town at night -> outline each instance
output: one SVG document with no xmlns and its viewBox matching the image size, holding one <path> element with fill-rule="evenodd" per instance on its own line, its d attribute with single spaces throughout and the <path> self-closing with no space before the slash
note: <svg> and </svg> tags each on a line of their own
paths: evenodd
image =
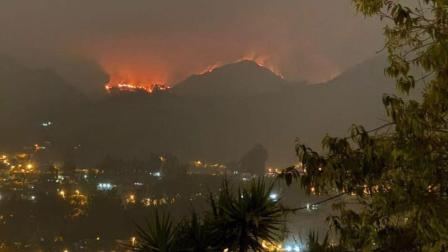
<svg viewBox="0 0 448 252">
<path fill-rule="evenodd" d="M 448 252 L 448 2 L 444 0 L 214 0 L 89 0 L 0 0 L 0 252 L 190 252 Z"/>
</svg>

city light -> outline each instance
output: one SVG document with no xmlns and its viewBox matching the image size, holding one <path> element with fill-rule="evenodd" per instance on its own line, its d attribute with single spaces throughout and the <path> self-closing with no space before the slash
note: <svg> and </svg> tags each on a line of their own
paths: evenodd
<svg viewBox="0 0 448 252">
<path fill-rule="evenodd" d="M 131 246 L 135 246 L 136 244 L 136 237 L 132 236 L 134 237 L 131 237 Z"/>
<path fill-rule="evenodd" d="M 155 192 L 150 189 L 151 184 L 149 176 L 122 180 L 118 177 L 111 177 L 103 176 L 105 168 L 87 168 L 79 167 L 67 172 L 60 163 L 52 164 L 41 163 L 33 158 L 41 153 L 36 153 L 35 148 L 30 148 L 31 154 L 24 153 L 18 154 L 0 154 L 0 163 L 5 166 L 5 180 L 15 187 L 17 192 L 22 192 L 23 199 L 35 203 L 45 200 L 45 196 L 41 196 L 36 189 L 40 188 L 37 183 L 41 175 L 45 178 L 46 183 L 54 183 L 55 189 L 54 194 L 59 200 L 68 203 L 69 209 L 67 216 L 74 219 L 89 215 L 91 201 L 97 200 L 98 191 L 109 191 L 114 190 L 122 198 L 122 206 L 137 207 L 155 207 L 175 205 L 184 200 L 204 200 L 206 194 L 201 191 L 196 191 L 185 194 L 180 193 L 173 195 Z M 210 163 L 200 160 L 193 160 L 188 162 L 187 175 L 199 174 L 206 175 L 226 175 L 226 166 L 219 163 Z M 266 248 L 266 251 L 298 251 L 294 245 L 275 244 L 272 250 Z M 244 172 L 235 174 L 235 179 L 249 181 L 255 177 L 250 173 Z M 280 193 L 276 191 L 268 194 L 268 201 L 280 201 Z M 106 242 L 105 237 L 98 235 L 93 235 L 88 242 L 97 241 Z M 135 246 L 138 242 L 137 237 L 127 236 L 127 243 Z M 148 173 L 161 181 L 163 175 L 161 170 Z M 81 244 L 76 248 L 69 248 L 73 250 L 87 248 L 88 244 Z M 2 193 L 1 201 L 9 200 L 9 195 Z M 167 162 L 163 156 L 158 156 L 162 162 Z M 233 170 L 227 174 L 233 177 Z M 64 242 L 62 236 L 58 242 Z M 312 210 L 312 204 L 308 207 Z M 109 182 L 113 179 L 114 183 Z M 51 167 L 59 167 L 55 169 Z"/>
<path fill-rule="evenodd" d="M 151 173 L 151 175 L 157 177 L 161 177 L 161 172 L 153 172 L 155 173 Z"/>
<path fill-rule="evenodd" d="M 56 183 L 62 183 L 64 180 L 64 176 L 62 175 L 57 175 Z"/>
<path fill-rule="evenodd" d="M 98 183 L 97 188 L 97 190 L 102 191 L 108 191 L 112 190 L 115 186 L 110 183 Z"/>
<path fill-rule="evenodd" d="M 126 199 L 126 203 L 131 204 L 135 204 L 136 202 L 136 196 L 134 194 L 130 194 Z"/>
<path fill-rule="evenodd" d="M 45 121 L 47 122 L 43 122 L 40 124 L 44 127 L 49 127 L 54 124 L 53 123 L 52 121 Z"/>
<path fill-rule="evenodd" d="M 160 198 L 151 198 L 147 197 L 149 198 L 143 198 L 141 201 L 141 202 L 145 207 L 154 206 L 158 206 L 170 204 L 174 204 L 176 200 L 175 198 L 170 198 L 166 197 Z"/>
<path fill-rule="evenodd" d="M 303 246 L 299 244 L 287 244 L 289 245 L 285 246 L 285 251 L 291 251 L 298 252 L 302 251 L 302 248 Z"/>
<path fill-rule="evenodd" d="M 42 146 L 38 144 L 34 144 L 34 147 L 35 151 L 44 150 L 47 148 L 44 146 Z"/>
<path fill-rule="evenodd" d="M 284 251 L 288 251 L 301 252 L 303 247 L 303 245 L 299 243 L 295 242 L 292 242 L 288 241 L 282 244 L 282 243 L 277 244 L 273 243 L 263 240 L 262 242 L 262 246 L 265 251 L 274 252 Z"/>
<path fill-rule="evenodd" d="M 58 194 L 63 198 L 65 198 L 65 191 L 64 190 L 60 190 Z"/>
<path fill-rule="evenodd" d="M 307 211 L 311 211 L 316 210 L 318 209 L 318 205 L 309 203 L 307 203 L 306 206 Z"/>
</svg>

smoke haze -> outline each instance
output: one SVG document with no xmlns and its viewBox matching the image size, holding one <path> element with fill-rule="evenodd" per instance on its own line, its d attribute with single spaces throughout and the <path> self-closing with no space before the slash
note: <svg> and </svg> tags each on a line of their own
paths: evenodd
<svg viewBox="0 0 448 252">
<path fill-rule="evenodd" d="M 71 82 L 80 85 L 102 85 L 106 82 L 138 82 L 146 84 L 158 83 L 172 85 L 195 73 L 200 73 L 215 65 L 220 65 L 244 59 L 252 59 L 283 75 L 286 79 L 306 81 L 312 83 L 325 81 L 334 77 L 347 68 L 372 56 L 380 48 L 381 38 L 378 22 L 364 18 L 356 14 L 349 1 L 308 0 L 232 0 L 220 1 L 198 0 L 183 1 L 165 0 L 134 0 L 130 1 L 108 0 L 82 1 L 54 0 L 0 0 L 0 53 L 9 55 L 33 66 L 54 68 Z"/>
</svg>

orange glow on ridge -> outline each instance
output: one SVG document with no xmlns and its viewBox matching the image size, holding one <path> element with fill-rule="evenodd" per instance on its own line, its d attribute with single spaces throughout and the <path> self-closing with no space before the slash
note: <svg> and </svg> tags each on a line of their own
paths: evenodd
<svg viewBox="0 0 448 252">
<path fill-rule="evenodd" d="M 255 62 L 258 66 L 268 69 L 276 75 L 283 79 L 285 79 L 284 75 L 282 73 L 276 65 L 272 63 L 271 58 L 272 57 L 266 56 L 262 56 L 253 53 L 247 54 L 240 58 L 232 62 L 235 63 L 247 60 L 247 61 L 251 61 Z M 220 67 L 221 67 L 226 64 L 220 63 L 213 63 L 215 64 L 208 65 L 204 70 L 200 71 L 199 72 L 200 75 L 209 73 Z"/>
<path fill-rule="evenodd" d="M 106 90 L 110 92 L 115 89 L 121 91 L 132 91 L 130 92 L 139 91 L 144 91 L 148 93 L 152 93 L 157 90 L 158 91 L 165 91 L 170 89 L 171 87 L 164 85 L 155 84 L 149 85 L 141 85 L 130 83 L 119 83 L 117 84 L 107 84 L 105 87 Z"/>
<path fill-rule="evenodd" d="M 113 54 L 104 54 L 99 60 L 100 64 L 109 75 L 110 80 L 105 84 L 105 88 L 108 92 L 117 91 L 123 91 L 132 92 L 143 91 L 149 93 L 156 91 L 154 90 L 162 91 L 170 89 L 169 83 L 174 84 L 188 77 L 188 75 L 196 73 L 201 75 L 209 73 L 226 64 L 235 63 L 246 60 L 254 62 L 261 67 L 268 69 L 279 77 L 284 78 L 282 73 L 272 60 L 272 57 L 253 53 L 249 53 L 237 58 L 224 61 L 220 61 L 209 65 L 197 71 L 188 72 L 188 68 L 183 65 L 169 64 L 165 61 L 151 60 L 146 61 L 137 59 L 130 60 L 123 56 Z"/>
<path fill-rule="evenodd" d="M 222 65 L 223 64 L 215 63 L 213 64 L 212 64 L 206 67 L 205 70 L 202 71 L 198 74 L 202 74 L 200 75 L 204 74 L 209 73 L 216 69 L 217 68 L 221 67 Z"/>
<path fill-rule="evenodd" d="M 253 53 L 252 53 L 244 55 L 241 60 L 247 60 L 255 62 L 255 63 L 261 67 L 267 68 L 268 69 L 275 74 L 283 79 L 285 79 L 284 75 L 282 73 L 278 67 L 272 61 L 271 57 L 266 55 L 257 55 Z"/>
<path fill-rule="evenodd" d="M 109 72 L 110 78 L 109 82 L 105 85 L 105 89 L 109 92 L 114 90 L 131 92 L 142 91 L 149 93 L 151 93 L 156 90 L 161 91 L 165 91 L 171 88 L 166 84 L 166 80 L 164 72 L 156 68 L 152 68 L 152 71 L 141 67 L 142 66 L 130 66 L 125 64 L 121 66 L 119 61 L 111 67 L 112 64 L 108 63 L 109 68 L 114 70 Z"/>
</svg>

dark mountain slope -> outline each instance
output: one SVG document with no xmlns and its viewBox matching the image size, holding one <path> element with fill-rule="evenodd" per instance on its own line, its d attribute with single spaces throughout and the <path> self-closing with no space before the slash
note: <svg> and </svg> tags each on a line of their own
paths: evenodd
<svg viewBox="0 0 448 252">
<path fill-rule="evenodd" d="M 208 96 L 250 96 L 275 93 L 283 90 L 288 84 L 287 82 L 267 69 L 258 65 L 252 61 L 241 61 L 239 62 L 223 66 L 212 71 L 201 75 L 194 75 L 179 83 L 173 88 L 173 93 L 181 95 Z"/>
<path fill-rule="evenodd" d="M 308 85 L 289 83 L 264 68 L 250 62 L 242 62 L 221 67 L 207 74 L 191 77 L 173 88 L 172 92 L 149 95 L 138 93 L 127 93 L 111 95 L 104 100 L 81 108 L 75 113 L 70 113 L 52 129 L 53 142 L 59 143 L 67 150 L 80 146 L 72 156 L 80 163 L 95 164 L 107 154 L 124 157 L 147 157 L 150 152 L 174 154 L 185 160 L 202 159 L 221 162 L 236 161 L 248 150 L 258 143 L 264 145 L 269 153 L 269 160 L 272 164 L 285 165 L 295 161 L 294 152 L 294 141 L 297 136 L 301 141 L 314 147 L 319 147 L 322 137 L 328 133 L 339 136 L 345 135 L 352 123 L 363 124 L 368 128 L 372 128 L 382 123 L 385 118 L 381 98 L 383 94 L 393 92 L 393 83 L 385 78 L 383 72 L 385 61 L 381 56 L 354 67 L 328 83 Z M 45 99 L 53 102 L 58 96 L 50 96 Z"/>
<path fill-rule="evenodd" d="M 68 84 L 56 74 L 49 70 L 36 70 L 30 69 L 6 57 L 0 57 L 0 136 L 4 143 L 23 143 L 24 140 L 32 138 L 33 132 L 39 127 L 42 122 L 58 120 L 58 118 L 75 110 L 87 103 L 86 98 L 78 92 L 78 90 Z"/>
<path fill-rule="evenodd" d="M 127 94 L 113 96 L 66 122 L 66 128 L 71 128 L 72 132 L 60 132 L 64 142 L 79 143 L 84 146 L 79 155 L 91 160 L 108 154 L 128 156 L 144 156 L 151 152 L 170 152 L 189 160 L 194 159 L 205 159 L 217 161 L 227 161 L 236 160 L 256 143 L 262 143 L 270 152 L 270 161 L 276 164 L 284 164 L 294 161 L 294 141 L 297 136 L 304 142 L 318 148 L 322 137 L 327 133 L 335 135 L 345 135 L 352 123 L 364 124 L 368 128 L 380 124 L 384 116 L 381 100 L 382 93 L 393 92 L 393 87 L 383 74 L 384 60 L 380 57 L 354 67 L 328 83 L 309 85 L 288 83 L 267 70 L 253 63 L 245 62 L 225 66 L 207 74 L 192 77 L 175 87 L 172 93 L 155 95 Z"/>
</svg>

